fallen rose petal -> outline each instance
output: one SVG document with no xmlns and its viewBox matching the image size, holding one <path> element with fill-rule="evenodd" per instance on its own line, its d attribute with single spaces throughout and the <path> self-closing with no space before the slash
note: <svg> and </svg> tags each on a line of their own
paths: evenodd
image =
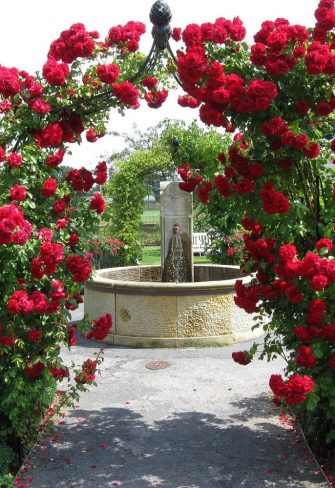
<svg viewBox="0 0 335 488">
<path fill-rule="evenodd" d="M 104 443 L 103 443 L 99 444 L 100 449 L 101 448 L 105 448 L 103 449 L 108 448 L 108 445 Z"/>
<path fill-rule="evenodd" d="M 86 419 L 81 417 L 79 417 L 75 419 L 77 423 L 82 423 L 86 422 Z"/>
<path fill-rule="evenodd" d="M 64 460 L 67 464 L 71 464 L 72 462 L 72 458 L 68 456 L 66 456 L 65 458 L 64 456 Z"/>
</svg>

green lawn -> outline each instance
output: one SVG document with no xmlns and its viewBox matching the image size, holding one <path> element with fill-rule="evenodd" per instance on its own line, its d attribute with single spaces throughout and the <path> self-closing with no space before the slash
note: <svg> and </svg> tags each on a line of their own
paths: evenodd
<svg viewBox="0 0 335 488">
<path fill-rule="evenodd" d="M 160 209 L 158 208 L 151 208 L 147 209 L 144 209 L 142 217 L 142 221 L 143 223 L 152 224 L 159 224 L 160 220 Z"/>
<path fill-rule="evenodd" d="M 145 246 L 144 248 L 143 246 L 142 256 L 142 260 L 140 264 L 145 265 L 151 265 L 160 264 L 161 260 L 160 251 L 160 246 Z M 211 261 L 205 256 L 194 256 L 194 263 L 197 264 L 202 264 L 211 263 Z"/>
</svg>

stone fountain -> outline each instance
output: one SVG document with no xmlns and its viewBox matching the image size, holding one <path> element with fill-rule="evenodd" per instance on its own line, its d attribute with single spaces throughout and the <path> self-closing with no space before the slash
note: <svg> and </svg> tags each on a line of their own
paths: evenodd
<svg viewBox="0 0 335 488">
<path fill-rule="evenodd" d="M 85 284 L 85 312 L 91 320 L 110 312 L 113 318 L 113 327 L 105 343 L 138 347 L 168 347 L 209 346 L 222 345 L 245 341 L 261 335 L 261 330 L 252 330 L 253 321 L 251 316 L 235 305 L 233 298 L 235 281 L 240 278 L 246 283 L 250 281 L 250 276 L 242 276 L 238 267 L 218 265 L 193 265 L 192 238 L 192 195 L 180 190 L 178 182 L 163 182 L 161 186 L 161 266 L 135 266 L 97 270 L 91 280 Z"/>
</svg>

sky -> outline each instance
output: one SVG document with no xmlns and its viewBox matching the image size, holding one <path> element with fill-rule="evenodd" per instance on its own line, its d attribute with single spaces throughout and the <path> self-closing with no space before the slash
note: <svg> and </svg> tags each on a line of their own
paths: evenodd
<svg viewBox="0 0 335 488">
<path fill-rule="evenodd" d="M 41 0 L 9 0 L 1 3 L 0 53 L 0 65 L 8 67 L 16 67 L 32 73 L 41 69 L 46 59 L 49 46 L 59 35 L 61 31 L 67 29 L 74 23 L 82 22 L 88 30 L 97 30 L 100 34 L 101 40 L 105 38 L 110 27 L 132 20 L 144 22 L 148 30 L 142 37 L 140 49 L 144 54 L 148 53 L 152 43 L 149 13 L 154 0 L 127 0 L 123 1 L 103 0 L 59 0 L 52 2 Z M 239 15 L 247 30 L 247 40 L 252 43 L 253 36 L 259 29 L 263 20 L 274 20 L 279 17 L 287 18 L 292 23 L 313 27 L 315 22 L 314 15 L 318 0 L 235 0 L 231 1 L 215 0 L 207 0 L 200 2 L 185 0 L 166 0 L 172 12 L 171 27 L 184 27 L 188 24 L 210 22 L 219 17 L 231 19 Z M 165 118 L 181 119 L 190 122 L 197 117 L 197 111 L 179 107 L 176 101 L 178 94 L 170 92 L 166 103 L 158 110 L 147 108 L 144 104 L 137 110 L 128 110 L 125 117 L 113 112 L 108 130 L 132 134 L 134 123 L 142 131 Z M 85 142 L 79 147 L 71 146 L 72 156 L 68 156 L 64 163 L 76 167 L 84 166 L 91 169 L 102 157 L 122 149 L 124 144 L 123 139 L 108 134 L 93 145 Z M 172 48 L 176 44 L 172 41 Z"/>
</svg>

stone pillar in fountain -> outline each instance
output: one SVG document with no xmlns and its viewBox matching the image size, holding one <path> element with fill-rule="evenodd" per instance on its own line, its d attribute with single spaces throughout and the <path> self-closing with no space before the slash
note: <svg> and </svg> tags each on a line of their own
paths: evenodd
<svg viewBox="0 0 335 488">
<path fill-rule="evenodd" d="M 160 182 L 160 192 L 161 208 L 160 212 L 161 218 L 161 258 L 162 280 L 177 282 L 194 281 L 193 266 L 192 235 L 193 231 L 192 208 L 193 207 L 192 194 L 180 190 L 178 182 Z M 171 252 L 177 252 L 172 249 L 175 245 L 177 240 L 177 247 L 182 244 L 182 261 L 176 266 L 182 268 L 181 270 L 171 274 Z M 176 230 L 175 224 L 178 224 L 179 230 L 177 228 L 177 234 L 180 231 L 180 237 L 176 237 Z"/>
</svg>

